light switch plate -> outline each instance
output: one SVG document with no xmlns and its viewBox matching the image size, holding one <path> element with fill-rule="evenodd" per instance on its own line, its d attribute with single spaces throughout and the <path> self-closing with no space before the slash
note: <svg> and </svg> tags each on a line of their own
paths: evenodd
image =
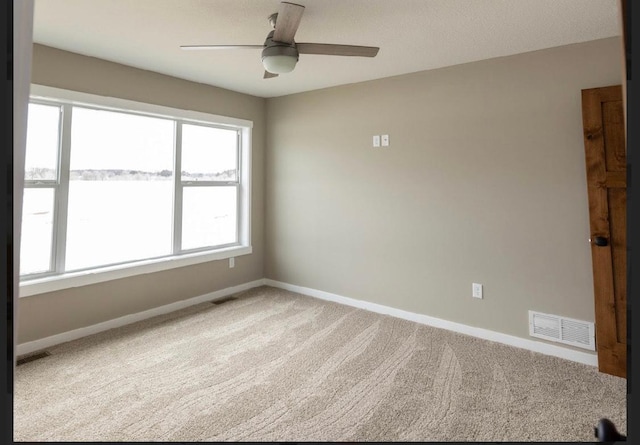
<svg viewBox="0 0 640 445">
<path fill-rule="evenodd" d="M 472 286 L 472 297 L 482 299 L 483 297 L 483 288 L 482 284 L 477 283 L 473 283 Z"/>
<path fill-rule="evenodd" d="M 381 139 L 381 143 L 383 147 L 389 146 L 389 135 L 382 135 Z"/>
</svg>

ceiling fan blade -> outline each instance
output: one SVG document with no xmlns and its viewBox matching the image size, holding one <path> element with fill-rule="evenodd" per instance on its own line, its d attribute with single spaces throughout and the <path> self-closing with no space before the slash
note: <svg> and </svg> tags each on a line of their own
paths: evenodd
<svg viewBox="0 0 640 445">
<path fill-rule="evenodd" d="M 313 54 L 324 55 L 347 56 L 375 57 L 379 51 L 378 47 L 348 45 L 330 44 L 308 43 L 296 43 L 296 48 L 300 54 Z"/>
<path fill-rule="evenodd" d="M 279 9 L 275 25 L 275 29 L 273 37 L 273 41 L 283 42 L 289 44 L 293 42 L 295 34 L 300 23 L 305 7 L 297 4 L 286 2 L 282 2 Z"/>
<path fill-rule="evenodd" d="M 265 70 L 264 74 L 263 79 L 274 78 L 274 77 L 278 77 L 278 74 L 276 74 L 269 72 Z"/>
<path fill-rule="evenodd" d="M 213 50 L 222 49 L 263 49 L 265 45 L 183 45 L 179 47 L 184 50 L 208 50 L 215 49 Z"/>
</svg>

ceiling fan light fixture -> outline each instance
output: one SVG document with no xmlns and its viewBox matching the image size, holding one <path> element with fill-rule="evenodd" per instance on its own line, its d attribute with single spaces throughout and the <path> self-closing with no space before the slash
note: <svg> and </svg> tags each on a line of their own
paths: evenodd
<svg viewBox="0 0 640 445">
<path fill-rule="evenodd" d="M 265 70 L 271 73 L 276 74 L 282 74 L 291 72 L 294 69 L 298 59 L 295 57 L 287 55 L 274 55 L 265 57 L 262 60 Z"/>
<path fill-rule="evenodd" d="M 275 45 L 271 46 L 267 46 L 262 53 L 262 60 L 265 70 L 274 74 L 282 74 L 291 72 L 294 69 L 299 58 L 297 50 L 294 45 Z"/>
</svg>

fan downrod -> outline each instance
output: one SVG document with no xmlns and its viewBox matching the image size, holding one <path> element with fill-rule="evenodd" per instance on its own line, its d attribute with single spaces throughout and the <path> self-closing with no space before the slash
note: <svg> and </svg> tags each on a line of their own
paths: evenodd
<svg viewBox="0 0 640 445">
<path fill-rule="evenodd" d="M 268 18 L 269 23 L 272 28 L 275 29 L 278 13 L 272 13 Z"/>
</svg>

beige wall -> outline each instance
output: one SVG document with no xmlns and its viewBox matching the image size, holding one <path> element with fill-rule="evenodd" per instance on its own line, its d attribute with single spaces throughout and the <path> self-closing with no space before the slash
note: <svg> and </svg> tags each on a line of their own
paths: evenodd
<svg viewBox="0 0 640 445">
<path fill-rule="evenodd" d="M 33 58 L 32 83 L 184 109 L 229 116 L 253 121 L 252 182 L 252 238 L 253 254 L 236 258 L 235 268 L 229 269 L 227 259 L 61 291 L 20 298 L 17 317 L 18 343 L 23 343 L 171 303 L 262 278 L 264 274 L 264 184 L 265 100 L 254 97 L 133 68 L 40 45 L 34 45 Z"/>
<path fill-rule="evenodd" d="M 267 100 L 266 211 L 266 277 L 482 328 L 528 338 L 528 309 L 591 321 L 594 317 L 588 214 L 581 115 L 581 89 L 621 84 L 620 39 L 613 38 Z M 373 134 L 390 134 L 391 146 L 385 149 L 371 147 Z M 471 282 L 484 284 L 485 299 L 471 298 Z"/>
</svg>

